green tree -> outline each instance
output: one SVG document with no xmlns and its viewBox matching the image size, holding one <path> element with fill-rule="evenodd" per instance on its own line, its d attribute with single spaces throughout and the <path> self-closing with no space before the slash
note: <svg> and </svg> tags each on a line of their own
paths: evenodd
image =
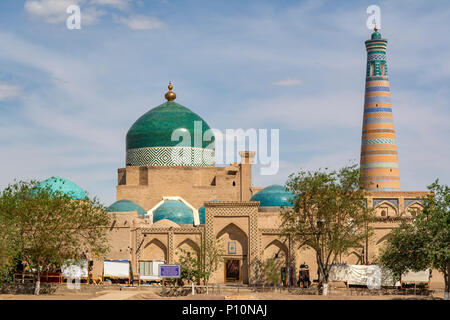
<svg viewBox="0 0 450 320">
<path fill-rule="evenodd" d="M 0 214 L 0 235 L 2 239 L 0 242 L 0 284 L 9 280 L 10 280 L 12 274 L 16 265 L 19 248 L 16 242 L 20 235 L 14 226 L 11 220 Z"/>
<path fill-rule="evenodd" d="M 373 209 L 368 209 L 365 200 L 366 194 L 360 186 L 360 171 L 356 165 L 351 165 L 336 171 L 320 170 L 315 172 L 303 171 L 289 177 L 286 186 L 295 193 L 294 208 L 281 211 L 282 222 L 281 227 L 284 235 L 291 237 L 299 247 L 310 247 L 315 251 L 318 268 L 318 276 L 323 288 L 323 294 L 328 295 L 328 281 L 330 269 L 339 255 L 347 253 L 351 248 L 360 247 L 373 232 L 368 223 L 373 220 Z"/>
<path fill-rule="evenodd" d="M 265 282 L 267 283 L 275 286 L 279 284 L 281 280 L 281 275 L 280 271 L 283 264 L 281 261 L 273 258 L 268 258 L 262 265 L 262 270 Z"/>
<path fill-rule="evenodd" d="M 226 251 L 223 248 L 223 243 L 219 239 L 213 238 L 215 239 L 207 239 L 203 240 L 201 248 L 201 259 L 202 259 L 201 263 L 203 271 L 203 276 L 204 284 L 207 286 L 214 272 L 216 272 L 224 261 L 223 257 Z"/>
<path fill-rule="evenodd" d="M 191 252 L 183 249 L 179 248 L 176 254 L 179 255 L 178 260 L 179 265 L 180 263 L 181 275 L 180 280 L 186 280 L 190 282 L 197 283 L 204 277 L 203 271 L 203 267 L 200 259 L 197 254 Z"/>
<path fill-rule="evenodd" d="M 193 254 L 190 252 L 180 248 L 177 253 L 179 255 L 178 259 L 181 269 L 181 278 L 196 283 L 198 283 L 201 279 L 206 286 L 209 283 L 211 276 L 219 269 L 220 265 L 224 261 L 223 257 L 224 253 L 222 242 L 218 239 L 206 240 L 201 241 L 199 255 Z"/>
<path fill-rule="evenodd" d="M 42 273 L 56 267 L 60 267 L 65 260 L 72 259 L 77 259 L 82 253 L 103 256 L 109 249 L 107 234 L 107 228 L 110 224 L 110 219 L 105 209 L 96 199 L 74 200 L 62 192 L 52 191 L 48 188 L 37 187 L 37 182 L 25 182 L 21 181 L 10 185 L 0 193 L 0 211 L 1 221 L 7 221 L 11 227 L 2 231 L 1 237 L 8 240 L 7 247 L 12 246 L 20 259 L 28 264 L 34 274 L 35 282 L 35 294 L 38 295 L 40 291 L 40 278 Z"/>
<path fill-rule="evenodd" d="M 420 271 L 430 267 L 436 269 L 444 275 L 445 287 L 445 299 L 448 300 L 450 295 L 449 281 L 450 273 L 450 191 L 448 185 L 440 185 L 438 179 L 427 188 L 432 192 L 423 198 L 423 210 L 415 212 L 415 220 L 411 223 L 402 223 L 398 229 L 393 230 L 387 240 L 386 246 L 383 250 L 379 258 L 380 263 L 391 271 L 398 280 L 407 270 Z"/>
</svg>

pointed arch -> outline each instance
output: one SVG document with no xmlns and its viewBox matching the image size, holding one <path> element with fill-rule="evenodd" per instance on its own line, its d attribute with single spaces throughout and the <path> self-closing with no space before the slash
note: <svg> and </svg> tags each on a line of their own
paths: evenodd
<svg viewBox="0 0 450 320">
<path fill-rule="evenodd" d="M 221 237 L 226 233 L 236 233 L 241 234 L 247 236 L 246 234 L 240 227 L 233 223 L 230 223 L 224 227 L 219 233 L 218 231 L 216 238 L 220 238 Z"/>
<path fill-rule="evenodd" d="M 423 205 L 420 201 L 415 201 L 411 203 L 405 208 L 405 215 L 410 217 L 416 215 L 416 210 L 423 210 L 424 206 Z"/>
<path fill-rule="evenodd" d="M 375 206 L 376 215 L 380 217 L 393 216 L 398 216 L 398 208 L 388 201 L 383 201 L 381 202 Z M 391 214 L 392 211 L 395 214 Z M 385 209 L 387 208 L 388 210 Z M 384 214 L 385 212 L 385 215 L 382 214 Z"/>
<path fill-rule="evenodd" d="M 275 259 L 279 258 L 280 259 L 286 260 L 288 255 L 288 250 L 287 246 L 278 239 L 274 239 L 265 246 L 263 254 L 265 260 L 274 258 Z"/>
<path fill-rule="evenodd" d="M 200 252 L 200 248 L 198 244 L 190 238 L 187 238 L 183 240 L 176 246 L 176 248 L 178 252 L 180 248 L 185 250 L 188 252 L 193 253 L 198 256 L 199 256 Z"/>
<path fill-rule="evenodd" d="M 376 244 L 377 246 L 381 244 L 388 239 L 388 238 L 390 234 L 391 233 L 387 233 L 387 234 L 383 236 L 379 239 L 377 240 Z"/>
<path fill-rule="evenodd" d="M 362 258 L 361 254 L 356 251 L 351 251 L 347 256 L 347 264 L 360 264 L 362 262 Z"/>
<path fill-rule="evenodd" d="M 235 223 L 230 223 L 224 227 L 219 233 L 218 231 L 216 238 L 225 240 L 224 247 L 227 253 L 227 241 L 237 241 L 236 250 L 236 255 L 244 255 L 244 256 L 248 255 L 248 237 L 246 233 L 239 227 Z"/>
<path fill-rule="evenodd" d="M 155 238 L 150 241 L 144 246 L 143 251 L 142 258 L 145 260 L 151 260 L 168 261 L 167 256 L 168 256 L 167 252 L 167 248 L 159 239 Z"/>
</svg>

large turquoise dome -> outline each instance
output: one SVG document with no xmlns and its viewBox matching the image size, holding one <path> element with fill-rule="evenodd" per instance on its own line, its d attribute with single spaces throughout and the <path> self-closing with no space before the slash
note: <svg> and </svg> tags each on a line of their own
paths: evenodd
<svg viewBox="0 0 450 320">
<path fill-rule="evenodd" d="M 75 200 L 84 200 L 88 198 L 84 190 L 79 187 L 78 185 L 67 179 L 59 177 L 52 177 L 40 182 L 37 186 L 37 188 L 47 189 L 48 188 L 50 192 L 61 193 L 66 195 L 70 197 Z"/>
<path fill-rule="evenodd" d="M 188 224 L 193 225 L 194 221 L 193 213 L 191 209 L 183 203 L 179 201 L 174 200 L 170 200 L 165 202 L 160 206 L 153 212 L 153 223 L 154 223 L 160 220 L 167 219 L 172 221 L 178 224 Z"/>
<path fill-rule="evenodd" d="M 152 109 L 140 117 L 131 127 L 126 135 L 127 165 L 136 166 L 171 166 L 175 165 L 198 166 L 209 166 L 214 165 L 214 134 L 203 139 L 204 135 L 210 128 L 208 124 L 199 116 L 187 108 L 171 100 L 164 103 Z M 179 163 L 172 155 L 174 150 L 180 151 L 181 149 L 189 154 L 189 162 Z M 185 140 L 181 137 L 172 140 L 172 135 L 178 128 L 180 133 L 185 133 L 190 135 L 190 139 Z M 194 137 L 194 128 L 199 128 L 197 134 L 200 138 L 196 145 Z M 171 91 L 171 85 L 169 93 L 175 94 Z M 181 147 L 180 142 L 184 142 Z M 203 158 L 198 156 L 203 154 Z"/>
<path fill-rule="evenodd" d="M 259 201 L 261 207 L 293 207 L 294 193 L 288 190 L 284 187 L 280 185 L 272 185 L 265 188 L 257 193 L 253 197 L 252 195 L 251 201 Z"/>
<path fill-rule="evenodd" d="M 108 212 L 128 212 L 137 211 L 139 215 L 143 216 L 144 218 L 147 213 L 141 206 L 134 202 L 127 199 L 124 199 L 117 201 L 110 205 L 107 209 Z"/>
</svg>

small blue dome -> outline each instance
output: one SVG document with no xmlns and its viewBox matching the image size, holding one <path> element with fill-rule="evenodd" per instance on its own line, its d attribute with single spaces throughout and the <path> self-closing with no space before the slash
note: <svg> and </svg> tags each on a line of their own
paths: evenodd
<svg viewBox="0 0 450 320">
<path fill-rule="evenodd" d="M 122 199 L 110 205 L 107 209 L 108 212 L 128 212 L 137 211 L 139 215 L 143 216 L 144 218 L 147 213 L 141 206 L 134 202 L 127 199 Z"/>
<path fill-rule="evenodd" d="M 61 193 L 66 195 L 70 197 L 75 200 L 84 200 L 88 198 L 86 193 L 76 184 L 71 181 L 64 178 L 58 177 L 52 177 L 40 182 L 36 187 L 39 188 L 45 189 L 49 188 L 50 192 Z"/>
<path fill-rule="evenodd" d="M 292 201 L 294 200 L 294 193 L 288 190 L 284 187 L 280 185 L 272 185 L 265 188 L 252 196 L 251 201 L 259 201 L 261 207 L 292 207 L 293 205 Z"/>
<path fill-rule="evenodd" d="M 170 200 L 165 202 L 154 211 L 153 216 L 153 223 L 154 223 L 160 220 L 167 219 L 172 221 L 178 224 L 194 224 L 193 214 L 192 210 L 182 202 L 174 200 Z"/>
</svg>

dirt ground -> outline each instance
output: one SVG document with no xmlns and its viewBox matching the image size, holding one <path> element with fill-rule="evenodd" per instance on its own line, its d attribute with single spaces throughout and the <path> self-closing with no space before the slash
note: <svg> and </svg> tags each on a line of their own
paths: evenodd
<svg viewBox="0 0 450 320">
<path fill-rule="evenodd" d="M 161 287 L 131 287 L 119 286 L 115 287 L 105 286 L 84 286 L 79 290 L 69 290 L 64 287 L 58 288 L 54 294 L 44 294 L 37 296 L 26 294 L 0 294 L 0 300 L 438 300 L 443 299 L 443 292 L 435 291 L 431 296 L 405 295 L 354 295 L 351 291 L 337 290 L 328 296 L 291 294 L 286 291 L 282 292 L 278 291 L 274 292 L 256 292 L 246 288 L 238 290 L 232 289 L 221 290 L 220 294 L 199 294 L 174 297 L 166 297 L 160 295 L 161 291 Z"/>
</svg>

